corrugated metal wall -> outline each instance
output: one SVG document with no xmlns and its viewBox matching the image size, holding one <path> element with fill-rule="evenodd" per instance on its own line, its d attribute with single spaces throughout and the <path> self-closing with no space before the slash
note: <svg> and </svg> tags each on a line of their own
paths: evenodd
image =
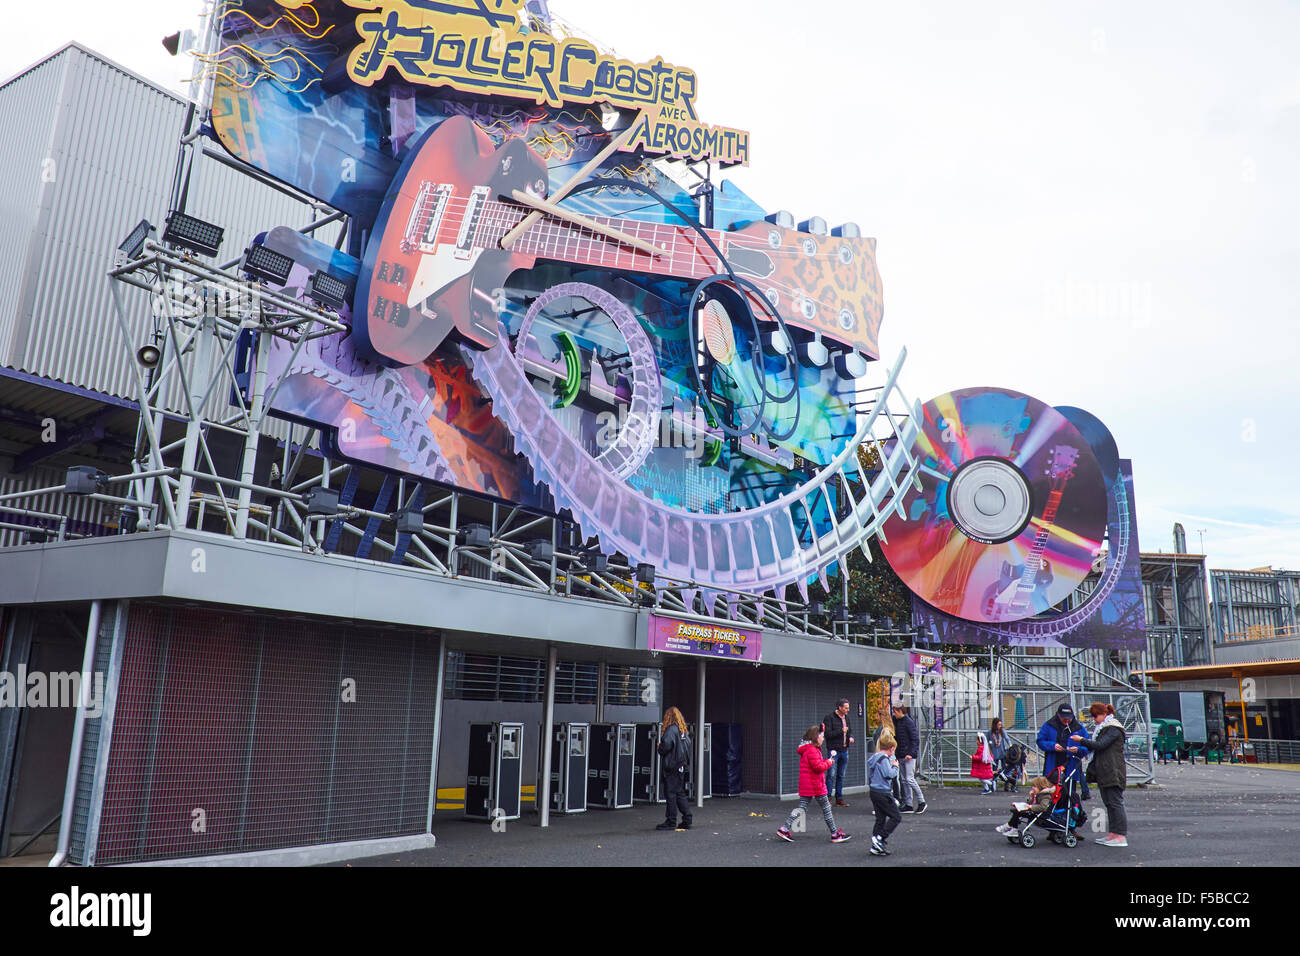
<svg viewBox="0 0 1300 956">
<path fill-rule="evenodd" d="M 161 227 L 167 213 L 178 142 L 187 107 L 182 100 L 74 44 L 0 88 L 0 126 L 6 133 L 6 148 L 0 156 L 0 181 L 6 184 L 0 218 L 0 364 L 119 397 L 134 399 L 127 357 L 114 317 L 108 272 L 119 244 L 142 217 Z M 199 159 L 190 190 L 187 212 L 227 228 L 220 259 L 235 259 L 255 234 L 280 224 L 298 228 L 310 221 L 310 208 L 211 159 Z M 149 296 L 123 287 L 135 340 L 147 341 L 152 329 Z M 183 403 L 177 389 L 164 399 L 171 410 L 180 411 Z M 338 232 L 336 224 L 320 231 L 321 239 L 331 242 Z"/>
</svg>

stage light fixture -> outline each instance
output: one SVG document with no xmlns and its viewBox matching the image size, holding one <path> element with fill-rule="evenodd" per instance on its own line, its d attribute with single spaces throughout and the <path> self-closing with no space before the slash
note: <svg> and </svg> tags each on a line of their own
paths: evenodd
<svg viewBox="0 0 1300 956">
<path fill-rule="evenodd" d="M 246 250 L 243 266 L 245 273 L 259 280 L 283 286 L 288 282 L 294 263 L 292 258 L 261 245 L 252 245 Z"/>
<path fill-rule="evenodd" d="M 550 540 L 542 539 L 539 539 L 528 542 L 526 546 L 527 551 L 531 559 L 536 562 L 543 563 L 548 563 L 554 558 L 555 552 L 554 546 Z"/>
<path fill-rule="evenodd" d="M 644 563 L 640 563 L 636 565 L 635 576 L 638 583 L 649 585 L 653 585 L 656 577 L 656 570 L 654 564 Z"/>
<path fill-rule="evenodd" d="M 597 574 L 603 574 L 607 572 L 608 568 L 608 556 L 597 550 L 582 552 L 579 556 L 583 567 L 590 572 Z"/>
<path fill-rule="evenodd" d="M 95 494 L 102 490 L 108 476 L 92 466 L 72 466 L 66 470 L 64 492 L 70 495 L 83 496 Z"/>
<path fill-rule="evenodd" d="M 869 626 L 874 623 L 874 619 L 870 613 L 863 612 L 855 615 L 854 618 L 855 622 L 864 626 Z"/>
<path fill-rule="evenodd" d="M 414 534 L 423 530 L 424 524 L 424 516 L 421 510 L 405 510 L 392 515 L 398 534 Z"/>
<path fill-rule="evenodd" d="M 458 538 L 463 546 L 471 548 L 486 548 L 491 546 L 491 532 L 487 525 L 479 524 L 470 524 L 458 532 Z"/>
<path fill-rule="evenodd" d="M 147 369 L 151 369 L 155 368 L 160 364 L 162 356 L 161 350 L 158 346 L 150 344 L 143 346 L 137 351 L 136 356 L 137 360 L 141 366 Z"/>
<path fill-rule="evenodd" d="M 122 263 L 138 259 L 143 251 L 144 244 L 157 229 L 146 219 L 142 219 L 118 248 L 120 254 L 119 259 Z"/>
<path fill-rule="evenodd" d="M 338 490 L 318 486 L 310 489 L 304 496 L 309 516 L 332 517 L 339 513 L 340 495 Z"/>
<path fill-rule="evenodd" d="M 335 276 L 323 271 L 317 271 L 311 276 L 309 284 L 309 295 L 319 303 L 337 309 L 346 304 L 351 291 L 349 283 Z"/>
<path fill-rule="evenodd" d="M 821 616 L 824 612 L 824 604 L 820 601 L 810 601 L 807 607 L 807 612 L 809 616 Z"/>
<path fill-rule="evenodd" d="M 833 617 L 834 621 L 841 623 L 846 623 L 849 619 L 847 608 L 841 606 L 835 609 Z"/>
<path fill-rule="evenodd" d="M 168 216 L 162 240 L 172 246 L 178 246 L 203 255 L 213 257 L 217 255 L 224 237 L 224 228 L 215 225 L 178 211 L 173 211 Z"/>
</svg>

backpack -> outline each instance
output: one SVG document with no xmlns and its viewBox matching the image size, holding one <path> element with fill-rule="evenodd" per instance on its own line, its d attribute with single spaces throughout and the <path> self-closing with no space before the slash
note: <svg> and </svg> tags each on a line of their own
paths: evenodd
<svg viewBox="0 0 1300 956">
<path fill-rule="evenodd" d="M 674 750 L 672 755 L 671 766 L 676 769 L 684 769 L 691 764 L 691 747 L 689 735 L 684 733 L 679 733 L 678 739 L 675 743 Z"/>
</svg>

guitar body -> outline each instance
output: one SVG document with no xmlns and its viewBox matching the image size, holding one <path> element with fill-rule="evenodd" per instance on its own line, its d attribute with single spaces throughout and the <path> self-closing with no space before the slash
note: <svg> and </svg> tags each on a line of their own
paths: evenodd
<svg viewBox="0 0 1300 956">
<path fill-rule="evenodd" d="M 453 330 L 484 349 L 497 342 L 496 290 L 517 270 L 532 268 L 536 257 L 498 248 L 476 246 L 474 210 L 483 206 L 482 216 L 492 215 L 487 206 L 518 188 L 544 198 L 548 173 L 543 160 L 520 140 L 511 140 L 499 148 L 467 117 L 450 117 L 416 143 L 386 198 L 367 249 L 357 292 L 354 329 L 359 344 L 381 360 L 397 365 L 417 364 L 429 356 Z"/>
<path fill-rule="evenodd" d="M 354 331 L 359 348 L 376 360 L 400 366 L 421 363 L 452 333 L 480 349 L 492 348 L 498 336 L 498 294 L 514 271 L 532 268 L 539 258 L 689 280 L 721 273 L 726 268 L 699 235 L 684 225 L 604 218 L 605 226 L 634 235 L 662 251 L 653 256 L 587 230 L 547 218 L 525 232 L 509 251 L 500 247 L 500 239 L 530 211 L 512 199 L 515 190 L 544 198 L 549 184 L 546 163 L 519 138 L 497 147 L 468 117 L 451 117 L 415 141 L 387 196 L 368 244 L 354 306 Z M 879 358 L 878 332 L 883 309 L 873 240 L 854 236 L 811 235 L 758 220 L 733 231 L 709 233 L 739 277 L 752 284 L 743 289 L 760 321 L 768 319 L 768 308 L 778 310 L 789 325 L 843 344 L 870 358 Z"/>
</svg>

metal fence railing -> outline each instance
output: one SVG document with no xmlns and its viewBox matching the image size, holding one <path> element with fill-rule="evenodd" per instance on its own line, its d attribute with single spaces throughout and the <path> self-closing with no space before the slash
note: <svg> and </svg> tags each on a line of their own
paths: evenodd
<svg viewBox="0 0 1300 956">
<path fill-rule="evenodd" d="M 1258 739 L 1252 737 L 1248 744 L 1252 749 L 1257 763 L 1271 763 L 1300 764 L 1300 741 L 1292 740 Z"/>
</svg>

